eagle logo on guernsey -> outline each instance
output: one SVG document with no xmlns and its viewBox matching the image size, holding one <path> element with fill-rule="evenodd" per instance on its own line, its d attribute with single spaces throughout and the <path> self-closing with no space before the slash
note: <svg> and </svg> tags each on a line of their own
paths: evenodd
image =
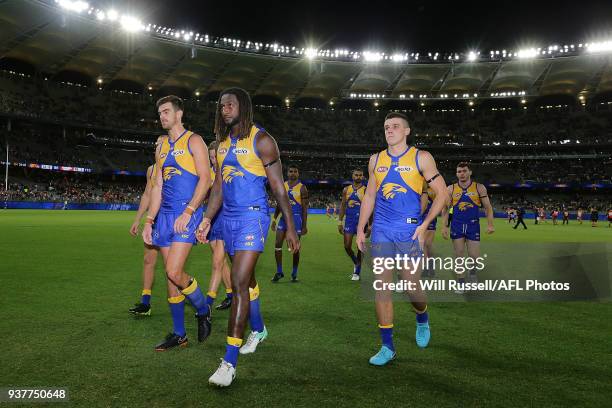
<svg viewBox="0 0 612 408">
<path fill-rule="evenodd" d="M 222 171 L 223 175 L 223 181 L 227 183 L 231 183 L 235 177 L 244 177 L 244 173 L 236 168 L 236 167 L 227 165 L 229 166 L 224 166 Z"/>
<path fill-rule="evenodd" d="M 352 199 L 348 201 L 348 207 L 352 208 L 356 206 L 360 206 L 360 202 L 356 200 L 352 200 Z"/>
<path fill-rule="evenodd" d="M 163 171 L 163 180 L 166 181 L 170 180 L 173 177 L 178 175 L 182 175 L 182 172 L 178 169 L 174 167 L 165 167 Z"/>
<path fill-rule="evenodd" d="M 398 184 L 394 183 L 387 183 L 383 186 L 383 190 L 382 192 L 385 199 L 389 200 L 394 198 L 397 193 L 407 193 L 407 189 Z"/>
<path fill-rule="evenodd" d="M 461 211 L 465 211 L 470 208 L 473 208 L 474 206 L 473 204 L 465 202 L 461 202 L 460 204 L 459 202 L 458 209 Z"/>
</svg>

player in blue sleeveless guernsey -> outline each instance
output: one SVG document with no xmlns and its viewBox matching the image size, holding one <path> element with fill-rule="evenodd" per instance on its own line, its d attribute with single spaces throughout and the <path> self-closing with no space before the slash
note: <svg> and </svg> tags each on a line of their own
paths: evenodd
<svg viewBox="0 0 612 408">
<path fill-rule="evenodd" d="M 294 224 L 299 238 L 307 233 L 308 197 L 308 192 L 306 186 L 299 181 L 299 169 L 293 165 L 289 165 L 287 173 L 288 180 L 284 183 L 288 196 L 292 211 Z M 282 267 L 282 249 L 285 238 L 287 226 L 283 216 L 276 227 L 276 220 L 281 212 L 280 206 L 276 206 L 271 225 L 271 230 L 276 232 L 275 251 L 275 257 L 277 270 L 271 281 L 275 283 L 284 277 Z M 293 251 L 292 277 L 291 282 L 295 283 L 299 281 L 297 277 L 300 255 L 300 251 Z"/>
<path fill-rule="evenodd" d="M 300 244 L 295 228 L 287 194 L 284 185 L 279 151 L 275 140 L 264 130 L 253 123 L 253 109 L 249 94 L 241 88 L 230 88 L 221 92 L 216 113 L 215 133 L 219 142 L 217 156 L 218 168 L 205 216 L 198 230 L 198 239 L 205 242 L 213 218 L 223 205 L 223 236 L 226 251 L 232 260 L 231 273 L 232 288 L 234 295 L 228 327 L 228 335 L 225 355 L 216 371 L 209 379 L 209 383 L 219 386 L 229 386 L 235 377 L 238 354 L 252 353 L 267 336 L 267 330 L 261 317 L 259 299 L 259 289 L 254 273 L 259 254 L 263 252 L 270 221 L 266 188 L 267 180 L 287 223 L 286 240 L 290 250 L 299 252 Z M 245 344 L 241 347 L 247 318 L 251 327 L 251 332 Z"/>
<path fill-rule="evenodd" d="M 143 285 L 141 295 L 141 301 L 135 304 L 135 306 L 129 309 L 129 312 L 138 316 L 150 316 L 151 312 L 151 292 L 154 281 L 155 271 L 155 266 L 158 258 L 159 248 L 155 246 L 144 243 L 143 276 Z M 140 200 L 138 209 L 133 223 L 130 228 L 130 234 L 135 237 L 137 236 L 143 216 L 148 210 L 150 202 L 150 194 L 153 183 L 153 175 L 155 171 L 155 164 L 147 167 L 146 177 L 147 183 Z"/>
<path fill-rule="evenodd" d="M 487 219 L 487 234 L 491 234 L 495 231 L 494 226 L 494 213 L 484 185 L 474 182 L 471 178 L 472 172 L 468 162 L 460 162 L 456 167 L 457 183 L 447 186 L 447 192 L 451 200 L 450 205 L 453 211 L 453 215 L 450 225 L 450 235 L 456 257 L 465 257 L 466 246 L 468 256 L 474 259 L 480 257 L 480 235 L 479 208 L 484 207 Z M 447 225 L 448 211 L 444 210 L 443 215 L 443 237 L 448 240 L 449 234 L 449 229 Z M 472 269 L 468 274 L 472 281 L 477 281 L 476 270 Z M 465 273 L 456 275 L 460 283 L 465 282 Z M 461 286 L 455 292 L 460 294 L 464 292 Z"/>
<path fill-rule="evenodd" d="M 338 232 L 344 236 L 344 245 L 345 251 L 354 264 L 353 273 L 350 280 L 356 281 L 360 280 L 362 254 L 358 248 L 356 256 L 352 247 L 353 241 L 353 237 L 357 232 L 357 227 L 362 200 L 365 193 L 366 188 L 363 183 L 364 179 L 363 171 L 359 168 L 352 171 L 352 179 L 353 183 L 343 189 L 341 203 L 338 218 Z"/>
<path fill-rule="evenodd" d="M 217 291 L 222 280 L 226 291 L 226 298 L 215 308 L 218 310 L 228 309 L 231 305 L 233 295 L 231 287 L 230 270 L 226 258 L 222 231 L 223 227 L 222 217 L 223 217 L 221 210 L 211 222 L 211 227 L 207 238 L 212 252 L 212 273 L 206 298 L 206 302 L 212 307 L 217 296 Z M 214 141 L 209 144 L 208 150 L 211 167 L 211 181 L 214 183 L 217 165 L 216 155 L 217 153 L 218 142 Z"/>
<path fill-rule="evenodd" d="M 369 166 L 369 180 L 362 202 L 357 230 L 357 243 L 360 250 L 364 251 L 366 244 L 365 228 L 373 211 L 374 213 L 371 236 L 373 261 L 380 266 L 388 263 L 386 258 L 405 257 L 422 257 L 419 241 L 435 217 L 445 205 L 445 184 L 430 153 L 408 145 L 407 140 L 410 133 L 410 129 L 407 117 L 401 113 L 391 112 L 385 117 L 384 130 L 388 148 L 370 157 Z M 392 293 L 395 269 L 384 268 L 376 278 L 374 285 L 377 320 L 382 342 L 381 350 L 369 359 L 370 364 L 380 366 L 385 365 L 395 358 L 396 354 L 393 342 L 393 312 Z M 426 299 L 419 285 L 420 271 L 417 265 L 405 265 L 400 272 L 404 281 L 413 282 L 414 290 L 407 291 L 416 315 L 416 344 L 423 349 L 429 344 L 430 333 Z M 422 219 L 421 197 L 424 182 L 428 183 L 437 194 L 427 218 Z"/>
<path fill-rule="evenodd" d="M 147 219 L 142 235 L 145 244 L 160 246 L 168 282 L 168 300 L 173 321 L 173 330 L 155 349 L 160 352 L 175 347 L 188 345 L 184 320 L 185 296 L 197 311 L 198 341 L 203 342 L 211 332 L 210 309 L 196 280 L 184 272 L 185 263 L 196 238 L 196 229 L 202 218 L 202 210 L 201 205 L 210 187 L 210 166 L 206 145 L 200 136 L 185 129 L 182 124 L 183 110 L 183 102 L 179 97 L 171 95 L 157 100 L 157 107 L 161 125 L 168 133 L 156 149 L 156 168 Z"/>
<path fill-rule="evenodd" d="M 425 259 L 432 258 L 433 256 L 433 242 L 435 237 L 437 221 L 437 214 L 436 216 L 429 225 L 423 236 L 423 240 L 422 245 Z M 425 183 L 422 195 L 422 205 L 424 209 L 422 217 L 426 218 L 430 210 L 436 195 L 434 190 Z M 422 275 L 424 277 L 435 277 L 435 269 L 430 269 L 424 264 Z"/>
</svg>

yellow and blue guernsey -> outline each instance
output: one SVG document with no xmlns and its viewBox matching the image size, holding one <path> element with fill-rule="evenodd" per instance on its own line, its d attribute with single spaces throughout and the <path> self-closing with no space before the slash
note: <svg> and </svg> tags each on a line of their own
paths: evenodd
<svg viewBox="0 0 612 408">
<path fill-rule="evenodd" d="M 372 232 L 372 244 L 378 244 L 393 243 L 386 249 L 391 249 L 394 253 L 385 253 L 385 256 L 392 256 L 396 254 L 406 254 L 416 256 L 420 254 L 420 248 L 417 241 L 412 241 L 412 236 L 421 219 L 421 197 L 424 181 L 418 163 L 418 149 L 409 146 L 400 156 L 393 156 L 386 150 L 379 153 L 375 162 L 374 173 L 377 190 L 376 194 Z"/>
<path fill-rule="evenodd" d="M 227 252 L 231 255 L 237 250 L 254 250 L 262 252 L 270 221 L 268 213 L 268 200 L 265 186 L 267 179 L 264 166 L 257 151 L 256 144 L 257 136 L 265 130 L 253 125 L 248 135 L 241 138 L 230 135 L 224 140 L 220 142 L 217 152 L 217 162 L 220 167 L 222 177 L 223 211 L 223 238 L 225 242 Z"/>
<path fill-rule="evenodd" d="M 303 208 L 302 206 L 301 189 L 303 185 L 299 180 L 294 186 L 290 186 L 287 180 L 284 185 L 287 192 L 292 211 L 295 228 L 298 235 L 301 235 L 302 219 L 302 214 Z M 286 231 L 286 223 L 282 215 L 277 228 L 277 229 L 281 231 Z"/>
<path fill-rule="evenodd" d="M 479 210 L 482 205 L 480 197 L 477 188 L 477 183 L 472 181 L 466 188 L 463 188 L 456 183 L 452 185 L 451 197 L 452 201 L 453 217 L 451 223 L 451 239 L 456 239 L 465 238 L 469 240 L 476 241 L 480 240 Z"/>
<path fill-rule="evenodd" d="M 201 221 L 202 217 L 202 208 L 196 209 L 187 226 L 187 232 L 175 235 L 173 226 L 176 218 L 182 214 L 192 198 L 199 179 L 196 171 L 194 158 L 189 147 L 189 140 L 193 132 L 186 130 L 173 142 L 168 137 L 164 137 L 160 145 L 158 158 L 155 169 L 156 177 L 162 176 L 163 181 L 160 211 L 155 223 L 153 237 L 153 244 L 162 247 L 170 246 L 171 242 L 187 242 L 196 243 L 195 230 Z"/>
<path fill-rule="evenodd" d="M 346 199 L 345 221 L 344 228 L 344 232 L 353 235 L 357 233 L 357 226 L 361 207 L 361 203 L 365 193 L 366 185 L 361 185 L 360 187 L 356 188 L 354 184 L 350 184 L 347 188 L 345 195 Z"/>
</svg>

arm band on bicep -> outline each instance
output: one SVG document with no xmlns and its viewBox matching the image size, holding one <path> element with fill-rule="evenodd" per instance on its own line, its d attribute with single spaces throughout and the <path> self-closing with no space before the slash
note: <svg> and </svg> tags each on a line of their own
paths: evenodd
<svg viewBox="0 0 612 408">
<path fill-rule="evenodd" d="M 263 165 L 264 168 L 267 168 L 271 166 L 280 160 L 279 159 L 279 158 L 276 159 L 268 163 Z"/>
<path fill-rule="evenodd" d="M 429 184 L 438 177 L 440 176 L 440 173 L 437 173 L 437 174 L 433 176 L 433 177 L 428 180 L 425 181 Z"/>
</svg>

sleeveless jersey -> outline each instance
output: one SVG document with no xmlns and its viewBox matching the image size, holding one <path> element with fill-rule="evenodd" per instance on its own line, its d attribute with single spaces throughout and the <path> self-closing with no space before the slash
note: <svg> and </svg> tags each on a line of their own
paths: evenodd
<svg viewBox="0 0 612 408">
<path fill-rule="evenodd" d="M 354 185 L 352 184 L 347 187 L 346 196 L 346 217 L 358 217 L 360 212 L 361 203 L 365 193 L 366 187 L 363 185 L 356 189 Z"/>
<path fill-rule="evenodd" d="M 388 229 L 404 229 L 411 224 L 417 224 L 421 216 L 421 206 L 420 199 L 423 188 L 424 179 L 419 170 L 417 154 L 419 150 L 414 147 L 409 147 L 405 152 L 398 156 L 391 156 L 387 149 L 379 153 L 375 161 L 374 172 L 377 191 L 375 203 L 373 228 Z"/>
<path fill-rule="evenodd" d="M 169 137 L 164 137 L 161 143 L 158 159 L 155 171 L 160 173 L 163 179 L 162 192 L 162 198 L 160 211 L 165 212 L 174 212 L 183 211 L 192 198 L 196 186 L 199 180 L 195 167 L 194 159 L 188 145 L 191 136 L 193 132 L 185 130 L 177 140 L 172 142 Z"/>
<path fill-rule="evenodd" d="M 287 180 L 284 184 L 286 192 L 287 190 L 290 206 L 291 204 L 292 213 L 300 215 L 302 214 L 302 208 L 301 191 L 302 183 L 298 181 L 296 185 L 291 188 Z"/>
<path fill-rule="evenodd" d="M 267 178 L 264 167 L 256 148 L 257 135 L 264 130 L 253 125 L 248 136 L 241 139 L 229 136 L 219 144 L 217 155 L 217 162 L 221 169 L 223 198 L 223 212 L 225 217 L 248 217 L 260 216 L 261 212 L 268 215 L 268 200 L 265 186 Z"/>
<path fill-rule="evenodd" d="M 461 188 L 456 182 L 452 186 L 452 193 L 451 193 L 453 212 L 453 222 L 458 221 L 456 222 L 463 223 L 474 222 L 474 220 L 479 220 L 479 208 L 482 206 L 479 194 L 477 190 L 477 182 L 472 181 L 467 188 Z"/>
</svg>

